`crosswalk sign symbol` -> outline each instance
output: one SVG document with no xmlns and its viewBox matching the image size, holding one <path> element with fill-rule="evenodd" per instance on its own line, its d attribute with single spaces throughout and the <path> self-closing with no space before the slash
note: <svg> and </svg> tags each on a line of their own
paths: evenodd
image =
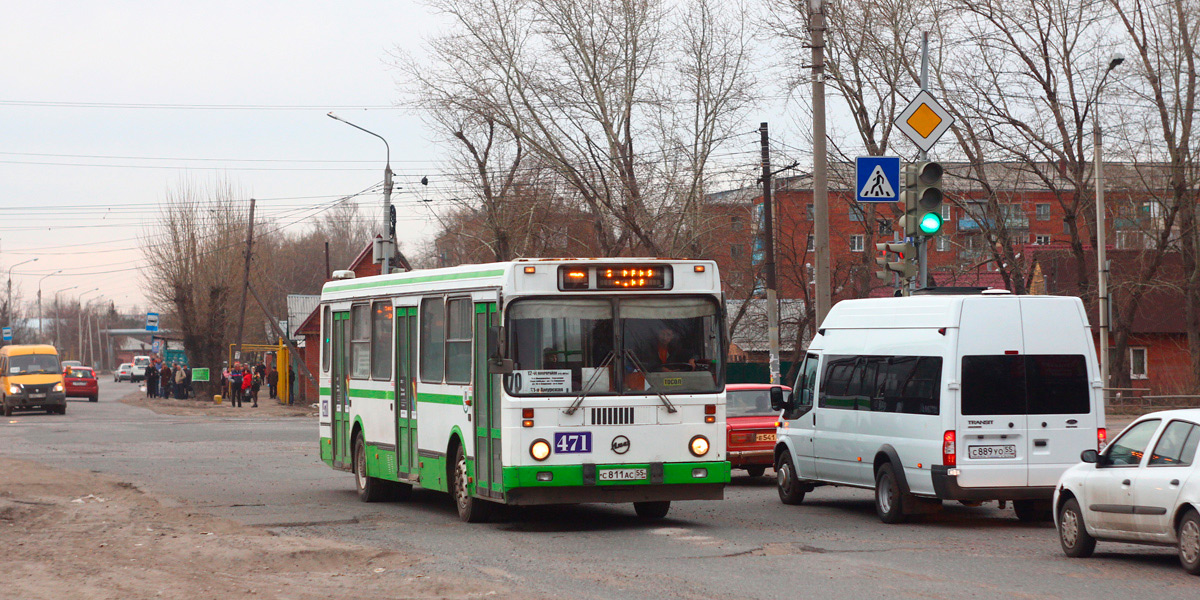
<svg viewBox="0 0 1200 600">
<path fill-rule="evenodd" d="M 894 202 L 898 200 L 899 178 L 900 165 L 898 157 L 857 157 L 856 162 L 856 202 Z"/>
</svg>

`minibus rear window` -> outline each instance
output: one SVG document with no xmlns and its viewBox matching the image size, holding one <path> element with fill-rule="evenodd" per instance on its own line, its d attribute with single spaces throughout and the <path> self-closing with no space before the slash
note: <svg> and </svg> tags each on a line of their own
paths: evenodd
<svg viewBox="0 0 1200 600">
<path fill-rule="evenodd" d="M 1082 355 L 988 355 L 988 356 L 963 356 L 961 410 L 963 415 L 1077 414 L 1088 414 L 1090 410 L 1086 362 Z"/>
</svg>

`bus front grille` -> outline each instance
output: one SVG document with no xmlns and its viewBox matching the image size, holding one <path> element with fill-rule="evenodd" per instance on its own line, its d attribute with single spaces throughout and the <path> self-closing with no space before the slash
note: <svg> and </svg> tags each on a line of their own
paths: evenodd
<svg viewBox="0 0 1200 600">
<path fill-rule="evenodd" d="M 629 425 L 634 424 L 635 420 L 633 407 L 596 407 L 591 409 L 591 425 Z"/>
</svg>

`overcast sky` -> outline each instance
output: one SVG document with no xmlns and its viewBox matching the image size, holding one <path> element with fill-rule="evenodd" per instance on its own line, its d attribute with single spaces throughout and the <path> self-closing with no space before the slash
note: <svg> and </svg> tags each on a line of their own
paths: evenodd
<svg viewBox="0 0 1200 600">
<path fill-rule="evenodd" d="M 296 227 L 322 204 L 381 182 L 385 147 L 377 139 L 325 117 L 329 110 L 389 139 L 397 180 L 401 243 L 411 251 L 433 231 L 435 200 L 454 195 L 450 183 L 437 177 L 440 151 L 416 114 L 392 107 L 398 101 L 397 73 L 386 64 L 397 46 L 420 57 L 421 40 L 441 22 L 421 3 L 411 0 L 374 1 L 254 0 L 59 2 L 17 2 L 0 21 L 0 112 L 0 270 L 37 256 L 39 261 L 17 267 L 13 280 L 25 300 L 33 300 L 43 276 L 62 269 L 42 282 L 43 295 L 62 290 L 63 299 L 101 287 L 87 297 L 111 299 L 124 308 L 147 308 L 137 269 L 142 257 L 138 243 L 156 216 L 167 190 L 188 179 L 204 184 L 221 174 L 259 201 L 259 214 Z M 371 216 L 379 213 L 380 194 L 358 199 Z M 751 135 L 744 149 L 752 164 L 757 142 Z M 775 110 L 748 118 L 748 131 Z M 772 128 L 786 126 L 783 116 L 773 118 Z M 416 183 L 426 174 L 432 179 L 429 188 Z"/>
</svg>

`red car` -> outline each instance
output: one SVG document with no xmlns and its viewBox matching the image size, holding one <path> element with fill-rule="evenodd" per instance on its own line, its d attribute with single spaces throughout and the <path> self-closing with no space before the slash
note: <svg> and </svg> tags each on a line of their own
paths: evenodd
<svg viewBox="0 0 1200 600">
<path fill-rule="evenodd" d="M 98 381 L 95 373 L 91 367 L 71 366 L 65 369 L 63 375 L 63 382 L 67 397 L 86 397 L 92 402 L 98 402 Z"/>
<path fill-rule="evenodd" d="M 753 477 L 763 476 L 767 467 L 773 466 L 776 426 L 779 414 L 770 407 L 770 390 L 772 386 L 768 384 L 728 384 L 726 390 L 727 450 L 732 467 L 744 469 Z M 786 386 L 780 386 L 785 394 L 791 389 Z"/>
</svg>

